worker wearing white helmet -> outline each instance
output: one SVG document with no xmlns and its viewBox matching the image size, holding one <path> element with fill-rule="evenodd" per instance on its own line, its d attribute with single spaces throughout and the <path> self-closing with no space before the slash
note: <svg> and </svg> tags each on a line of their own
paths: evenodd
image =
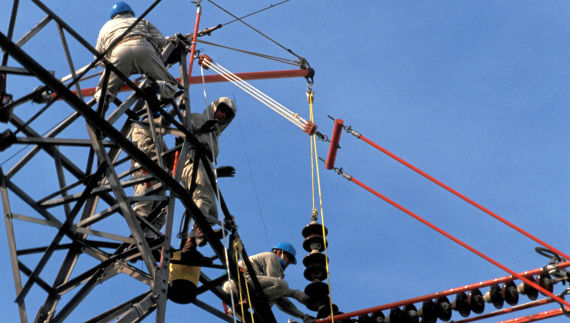
<svg viewBox="0 0 570 323">
<path fill-rule="evenodd" d="M 194 188 L 192 192 L 192 200 L 206 218 L 211 226 L 218 223 L 218 217 L 216 199 L 216 195 L 206 171 L 205 167 L 209 167 L 214 170 L 213 163 L 216 159 L 219 151 L 218 144 L 218 138 L 221 134 L 229 125 L 233 119 L 237 111 L 234 103 L 230 98 L 222 97 L 209 104 L 202 113 L 191 113 L 191 124 L 194 136 L 201 144 L 205 151 L 208 162 L 205 166 L 201 160 L 197 171 L 196 178 L 192 182 L 192 174 L 197 163 L 196 151 L 192 148 L 189 152 L 183 169 L 181 178 L 183 186 L 189 191 L 194 181 Z M 192 257 L 200 254 L 196 252 L 196 245 L 204 246 L 206 242 L 203 238 L 201 232 L 195 224 L 190 234 L 182 251 L 182 258 Z M 233 167 L 227 166 L 222 169 L 218 168 L 218 177 L 234 176 L 235 171 Z"/>
<path fill-rule="evenodd" d="M 314 317 L 300 311 L 288 298 L 291 297 L 304 304 L 309 301 L 309 296 L 300 290 L 290 289 L 288 284 L 284 279 L 284 272 L 289 264 L 296 264 L 296 250 L 290 243 L 282 242 L 275 245 L 270 252 L 263 252 L 249 257 L 249 259 L 262 289 L 270 305 L 276 304 L 279 309 L 288 314 L 302 319 L 305 323 L 314 320 Z M 223 288 L 224 292 L 237 294 L 235 281 L 231 281 L 224 284 Z M 245 265 L 240 261 L 240 267 L 245 271 Z M 248 274 L 248 285 L 253 286 Z"/>
</svg>

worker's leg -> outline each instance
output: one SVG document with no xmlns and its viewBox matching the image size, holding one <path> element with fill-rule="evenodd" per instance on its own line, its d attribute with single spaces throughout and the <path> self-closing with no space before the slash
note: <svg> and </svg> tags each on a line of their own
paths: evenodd
<svg viewBox="0 0 570 323">
<path fill-rule="evenodd" d="M 156 157 L 156 146 L 150 131 L 141 127 L 134 125 L 131 136 L 133 143 L 150 158 Z M 153 201 L 140 201 L 135 203 L 133 208 L 137 214 L 143 217 L 147 217 L 152 213 L 153 208 L 157 206 L 157 203 Z M 155 180 L 153 180 L 143 183 L 134 185 L 135 196 L 141 196 L 146 194 L 153 186 L 159 182 Z M 153 222 L 154 226 L 159 229 L 163 226 L 165 221 L 164 212 L 161 212 L 157 218 Z M 139 177 L 145 175 L 146 173 L 143 168 L 133 173 L 133 178 Z M 162 141 L 160 136 L 157 136 L 163 152 L 166 147 Z M 164 191 L 156 192 L 156 195 L 164 195 Z"/>
<path fill-rule="evenodd" d="M 195 180 L 195 187 L 192 193 L 192 199 L 193 201 L 207 219 L 210 224 L 213 225 L 217 223 L 218 216 L 217 215 L 217 206 L 215 200 L 215 193 L 202 163 L 200 163 Z M 189 155 L 182 173 L 182 182 L 185 188 L 189 190 L 191 186 L 192 177 L 192 173 L 196 164 L 191 159 Z"/>
<path fill-rule="evenodd" d="M 134 69 L 139 73 L 143 73 L 149 76 L 156 81 L 159 86 L 159 99 L 165 99 L 172 98 L 178 90 L 177 82 L 173 76 L 168 73 L 165 66 L 157 52 L 154 49 L 150 43 L 141 41 L 140 46 L 135 50 L 137 51 L 135 55 L 137 58 L 134 62 L 135 64 Z"/>
<path fill-rule="evenodd" d="M 131 41 L 126 43 L 121 44 L 114 49 L 109 60 L 120 72 L 128 77 L 132 74 L 137 72 L 133 70 L 134 62 L 136 58 L 132 53 L 134 47 Z M 113 101 L 120 89 L 124 81 L 114 73 L 110 73 L 107 86 L 106 95 L 108 103 Z M 101 93 L 102 83 L 103 77 L 101 77 L 95 91 L 94 98 L 99 101 Z"/>
<path fill-rule="evenodd" d="M 291 293 L 291 291 L 288 284 L 285 280 L 277 278 L 266 276 L 257 276 L 257 278 L 263 291 L 266 297 L 268 302 L 271 302 L 279 298 L 289 296 Z"/>
</svg>

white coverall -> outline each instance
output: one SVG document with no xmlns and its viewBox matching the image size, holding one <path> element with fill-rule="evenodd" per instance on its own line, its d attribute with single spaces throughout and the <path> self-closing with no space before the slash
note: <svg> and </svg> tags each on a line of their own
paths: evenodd
<svg viewBox="0 0 570 323">
<path fill-rule="evenodd" d="M 131 136 L 132 141 L 136 146 L 150 158 L 154 158 L 156 155 L 156 146 L 152 136 L 150 130 L 144 128 L 137 124 L 133 125 Z M 158 203 L 154 201 L 139 201 L 134 204 L 133 208 L 137 214 L 143 217 L 148 217 L 155 206 Z M 155 180 L 134 185 L 134 190 L 135 196 L 143 196 L 154 185 L 159 182 Z M 152 223 L 159 229 L 163 226 L 165 221 L 164 214 L 162 214 Z M 134 178 L 142 176 L 146 173 L 144 169 L 133 172 L 132 177 Z M 163 153 L 167 148 L 159 134 L 158 138 L 161 150 Z M 133 166 L 138 166 L 138 164 L 133 161 Z M 160 193 L 155 194 L 165 195 L 163 191 Z"/>
<path fill-rule="evenodd" d="M 165 45 L 167 41 L 155 26 L 143 19 L 123 38 L 140 36 L 143 38 L 124 41 L 115 46 L 111 52 L 107 53 L 106 58 L 121 72 L 127 76 L 134 74 L 145 74 L 155 80 L 159 86 L 159 99 L 164 99 L 171 98 L 177 91 L 177 82 L 168 72 L 165 67 L 159 54 L 161 49 Z M 137 20 L 131 13 L 122 13 L 115 16 L 115 17 L 104 24 L 99 33 L 96 48 L 98 52 L 104 52 L 114 40 L 120 36 L 126 29 Z M 107 94 L 108 102 L 112 102 L 122 86 L 123 81 L 112 72 L 108 79 Z M 101 93 L 102 79 L 101 78 L 95 92 L 94 97 L 98 102 Z"/>
<path fill-rule="evenodd" d="M 305 320 L 310 317 L 302 312 L 286 297 L 292 297 L 300 300 L 302 296 L 307 297 L 304 293 L 299 290 L 290 289 L 288 284 L 284 279 L 284 270 L 281 265 L 281 258 L 276 254 L 272 252 L 264 252 L 248 257 L 251 263 L 261 287 L 270 305 L 276 304 L 279 309 L 288 314 Z M 224 292 L 230 294 L 230 286 L 237 295 L 235 282 L 231 281 L 224 284 L 223 288 Z M 253 285 L 248 274 L 248 281 L 249 287 Z M 245 264 L 240 261 L 240 267 L 245 268 Z"/>
<path fill-rule="evenodd" d="M 229 125 L 236 113 L 236 108 L 234 102 L 225 96 L 212 102 L 202 113 L 191 113 L 191 125 L 197 139 L 208 151 L 208 159 L 211 160 L 217 158 L 218 152 L 218 137 L 225 128 Z M 200 162 L 195 181 L 195 187 L 192 196 L 193 201 L 200 210 L 206 217 L 211 226 L 216 223 L 218 218 L 215 193 L 202 162 Z M 218 107 L 222 102 L 233 111 L 232 115 L 228 115 L 223 123 L 217 125 L 217 129 L 209 133 L 198 133 L 198 131 L 206 122 L 214 119 L 214 115 Z M 182 173 L 182 183 L 186 189 L 190 190 L 193 169 L 195 164 L 193 158 L 192 149 L 187 157 Z M 192 231 L 189 237 L 194 237 L 196 232 Z M 213 167 L 211 163 L 208 167 Z"/>
</svg>

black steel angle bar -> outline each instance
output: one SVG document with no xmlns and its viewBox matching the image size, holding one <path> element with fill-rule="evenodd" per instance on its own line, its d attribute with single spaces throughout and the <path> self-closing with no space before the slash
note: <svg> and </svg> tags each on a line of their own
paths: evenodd
<svg viewBox="0 0 570 323">
<path fill-rule="evenodd" d="M 0 191 L 2 199 L 3 209 L 5 216 L 5 223 L 7 236 L 9 247 L 10 258 L 11 262 L 15 287 L 17 295 L 21 291 L 22 285 L 20 273 L 19 274 L 20 268 L 17 258 L 17 253 L 16 246 L 14 229 L 11 217 L 11 212 L 5 177 L 1 168 L 0 169 Z M 18 304 L 20 319 L 23 323 L 27 321 L 27 317 L 25 307 L 25 303 L 22 302 Z"/>
<path fill-rule="evenodd" d="M 229 316 L 217 309 L 204 302 L 200 301 L 201 300 L 196 299 L 193 303 L 197 306 L 223 320 L 230 323 L 234 322 L 233 318 Z M 241 322 L 238 318 L 237 322 Z"/>
<path fill-rule="evenodd" d="M 210 290 L 215 287 L 220 285 L 222 283 L 228 279 L 228 275 L 226 274 L 223 275 L 215 279 L 211 280 L 206 276 L 202 274 L 201 273 L 200 280 L 203 284 L 198 288 L 196 292 L 198 295 Z"/>
<path fill-rule="evenodd" d="M 23 167 L 27 161 L 28 161 L 43 148 L 47 151 L 48 154 L 53 155 L 59 153 L 48 147 L 42 146 L 36 146 L 31 149 L 19 162 L 10 169 L 6 175 L 9 178 Z M 46 135 L 42 137 L 46 138 L 50 138 L 55 136 L 76 120 L 80 115 L 76 112 L 72 114 Z M 40 135 L 27 126 L 25 126 L 25 123 L 14 115 L 11 119 L 11 121 L 18 129 L 23 128 L 22 131 L 31 137 L 41 137 Z M 74 168 L 78 171 L 74 172 L 71 168 L 75 167 L 71 164 L 68 168 L 72 174 L 79 178 L 83 177 L 86 175 L 79 176 L 76 174 L 82 172 L 76 167 Z"/>
<path fill-rule="evenodd" d="M 56 292 L 56 290 L 46 282 L 42 279 L 38 277 L 34 279 L 37 284 L 49 294 L 57 293 Z M 32 273 L 32 270 L 24 264 L 22 262 L 18 261 L 18 265 L 20 269 L 20 271 L 26 275 L 26 276 L 31 277 Z"/>
<path fill-rule="evenodd" d="M 88 176 L 91 176 L 91 174 L 86 174 L 66 157 L 61 155 L 62 162 L 66 169 L 73 175 L 85 184 L 89 181 Z M 49 146 L 39 145 L 33 149 L 35 155 L 40 148 L 45 150 L 50 156 L 54 157 L 61 153 L 53 147 Z M 108 194 L 102 194 L 101 196 L 105 202 L 106 202 L 110 205 L 116 204 L 116 200 L 112 196 Z M 14 174 L 22 167 L 24 166 L 20 163 L 11 169 L 7 175 L 7 178 Z M 40 135 L 27 126 L 25 131 L 34 136 L 39 137 Z M 13 123 L 23 124 L 23 122 L 15 117 L 11 118 Z M 67 119 L 69 120 L 74 119 L 81 115 L 77 113 Z M 32 157 L 26 155 L 27 161 Z M 29 155 L 33 155 L 31 151 Z M 2 35 L 0 32 L 0 39 Z"/>
<path fill-rule="evenodd" d="M 10 18 L 10 22 L 8 28 L 8 39 L 12 39 L 15 26 L 16 20 L 19 4 L 19 0 L 14 0 L 12 4 L 12 9 Z M 3 56 L 2 63 L 1 65 L 3 66 L 7 65 L 9 54 L 5 52 Z"/>
<path fill-rule="evenodd" d="M 55 247 L 57 246 L 63 237 L 68 232 L 72 225 L 73 221 L 75 217 L 79 212 L 88 196 L 89 192 L 97 183 L 94 176 L 87 185 L 85 192 L 84 190 L 83 198 L 78 201 L 62 226 L 59 230 L 52 242 L 36 266 L 30 277 L 26 283 L 17 297 L 16 302 L 22 301 L 25 297 L 30 289 L 32 285 L 35 278 L 37 278 L 47 263 L 53 252 Z M 105 168 L 101 166 L 97 172 L 102 172 Z"/>
<path fill-rule="evenodd" d="M 46 17 L 45 17 L 35 26 L 28 32 L 17 41 L 16 44 L 21 47 L 26 44 L 26 43 L 46 26 L 52 19 L 48 14 Z"/>
<path fill-rule="evenodd" d="M 119 305 L 103 313 L 84 322 L 85 323 L 94 323 L 109 322 L 122 315 L 126 311 L 132 308 L 133 304 L 137 303 L 152 293 L 149 291 L 135 297 L 130 300 Z"/>
<path fill-rule="evenodd" d="M 117 130 L 92 110 L 63 84 L 56 79 L 46 70 L 36 62 L 26 53 L 16 46 L 2 33 L 0 33 L 0 45 L 25 67 L 43 82 L 48 85 L 89 122 L 122 148 L 124 152 L 128 154 L 151 174 L 167 186 L 180 200 L 183 204 L 193 215 L 194 219 L 203 232 L 206 238 L 219 258 L 225 261 L 226 259 L 223 245 L 220 241 L 216 239 L 213 231 L 205 217 L 192 201 L 191 197 L 186 190 L 167 173 L 155 163 Z M 267 302 L 263 302 L 266 303 L 259 308 L 262 316 L 269 322 L 275 322 L 275 319 Z M 237 272 L 236 264 L 229 260 L 230 271 Z M 193 141 L 198 141 L 192 137 Z"/>
<path fill-rule="evenodd" d="M 70 314 L 73 309 L 77 307 L 82 300 L 87 296 L 87 294 L 93 290 L 99 282 L 100 275 L 102 275 L 105 269 L 101 269 L 101 270 L 91 277 L 87 283 L 75 294 L 72 298 L 57 314 L 50 322 L 61 322 Z M 48 317 L 44 318 L 40 318 L 37 322 L 42 322 L 50 318 Z"/>
<path fill-rule="evenodd" d="M 56 138 L 34 137 L 17 137 L 15 143 L 26 144 L 31 144 L 54 145 L 60 146 L 83 147 L 90 147 L 90 142 L 85 139 L 72 139 Z M 116 145 L 109 141 L 103 141 L 102 145 L 106 147 L 116 147 Z"/>
</svg>

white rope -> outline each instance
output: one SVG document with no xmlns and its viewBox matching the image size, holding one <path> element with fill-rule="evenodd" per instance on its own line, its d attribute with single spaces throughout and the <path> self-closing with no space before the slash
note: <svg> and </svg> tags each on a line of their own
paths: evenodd
<svg viewBox="0 0 570 323">
<path fill-rule="evenodd" d="M 218 65 L 211 65 L 210 67 L 215 71 L 220 74 L 234 84 L 263 103 L 267 106 L 299 127 L 304 127 L 304 120 L 300 118 L 294 113 L 271 98 L 232 73 L 222 67 Z"/>
<path fill-rule="evenodd" d="M 309 122 L 279 103 L 256 88 L 220 65 L 205 59 L 203 61 L 206 66 L 220 75 L 264 104 L 271 109 L 291 122 L 295 125 L 303 130 L 308 126 Z"/>
<path fill-rule="evenodd" d="M 232 313 L 234 323 L 237 323 L 236 316 L 235 304 L 233 294 L 234 293 L 233 288 L 231 281 L 231 273 L 229 265 L 229 259 L 228 248 L 225 240 L 226 236 L 225 232 L 224 221 L 221 221 L 222 231 L 222 238 L 224 249 L 225 258 L 226 260 L 225 264 L 228 275 L 228 280 L 230 288 L 230 293 Z M 213 135 L 211 131 L 209 135 L 211 150 L 212 150 L 213 172 L 215 180 L 216 188 L 218 197 L 220 196 L 217 173 L 216 168 L 217 164 L 217 160 L 213 152 Z M 201 65 L 201 74 L 203 89 L 204 100 L 208 115 L 208 119 L 212 118 L 214 117 L 209 115 L 210 112 L 208 108 L 207 95 L 204 76 L 204 71 Z M 219 198 L 216 200 L 217 214 L 220 215 L 220 203 Z M 203 166 L 206 167 L 206 165 Z"/>
</svg>

